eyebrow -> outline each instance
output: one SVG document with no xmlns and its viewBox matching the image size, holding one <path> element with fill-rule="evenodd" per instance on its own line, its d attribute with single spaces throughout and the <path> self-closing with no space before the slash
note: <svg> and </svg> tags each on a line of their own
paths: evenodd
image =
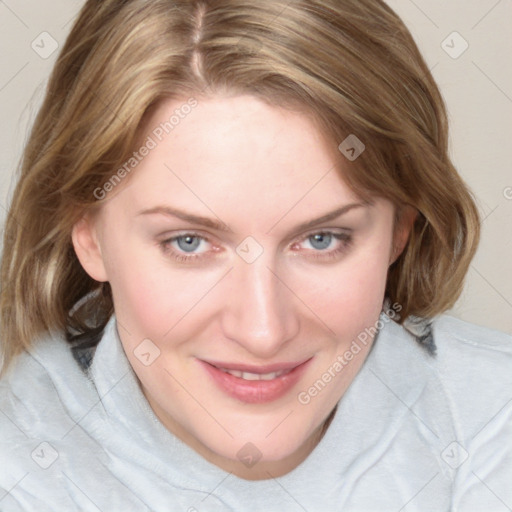
<svg viewBox="0 0 512 512">
<path fill-rule="evenodd" d="M 157 206 L 155 207 L 143 210 L 137 213 L 137 215 L 160 214 L 176 217 L 187 222 L 200 225 L 219 231 L 228 232 L 233 232 L 226 224 L 219 220 L 197 215 L 167 206 Z"/>
<path fill-rule="evenodd" d="M 222 221 L 215 219 L 197 215 L 168 206 L 158 206 L 151 208 L 142 210 L 136 214 L 138 216 L 142 215 L 161 214 L 176 217 L 184 221 L 194 224 L 201 225 L 208 228 L 223 232 L 232 232 L 231 228 Z M 358 203 L 352 203 L 345 205 L 314 219 L 301 223 L 293 229 L 296 231 L 303 231 L 322 223 L 328 222 L 337 218 L 356 208 L 370 207 L 372 203 L 368 201 L 363 201 Z"/>
<path fill-rule="evenodd" d="M 371 203 L 367 201 L 363 201 L 359 203 L 352 203 L 345 205 L 314 219 L 302 223 L 298 225 L 295 229 L 297 231 L 303 231 L 320 224 L 334 220 L 343 215 L 354 209 L 367 207 L 371 205 Z"/>
</svg>

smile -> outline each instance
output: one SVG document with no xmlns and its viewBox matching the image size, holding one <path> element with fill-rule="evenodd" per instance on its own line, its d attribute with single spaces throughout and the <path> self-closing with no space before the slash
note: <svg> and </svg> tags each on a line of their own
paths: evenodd
<svg viewBox="0 0 512 512">
<path fill-rule="evenodd" d="M 271 380 L 286 374 L 293 370 L 282 370 L 277 372 L 263 373 L 258 373 L 244 372 L 240 370 L 231 370 L 223 368 L 218 368 L 221 370 L 235 377 L 241 378 L 241 379 L 254 381 L 259 380 Z"/>
<path fill-rule="evenodd" d="M 199 360 L 203 368 L 214 382 L 217 388 L 225 394 L 240 401 L 247 403 L 264 403 L 276 400 L 286 395 L 298 382 L 304 373 L 312 358 L 301 362 L 278 364 L 260 367 L 203 361 Z"/>
</svg>

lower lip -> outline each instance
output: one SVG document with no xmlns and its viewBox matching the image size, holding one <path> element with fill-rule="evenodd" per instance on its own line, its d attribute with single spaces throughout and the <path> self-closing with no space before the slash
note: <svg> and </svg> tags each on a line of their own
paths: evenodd
<svg viewBox="0 0 512 512">
<path fill-rule="evenodd" d="M 233 376 L 204 361 L 200 361 L 202 365 L 209 374 L 220 389 L 225 393 L 230 396 L 246 403 L 254 403 L 254 404 L 271 402 L 284 396 L 295 386 L 302 376 L 311 360 L 310 359 L 296 367 L 288 373 L 271 380 L 247 380 Z"/>
</svg>

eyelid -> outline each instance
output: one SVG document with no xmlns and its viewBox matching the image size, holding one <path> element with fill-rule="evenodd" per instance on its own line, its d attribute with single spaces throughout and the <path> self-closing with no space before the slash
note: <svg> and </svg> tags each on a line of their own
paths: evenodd
<svg viewBox="0 0 512 512">
<path fill-rule="evenodd" d="M 299 252 L 305 252 L 305 257 L 309 260 L 322 263 L 336 262 L 351 250 L 354 243 L 353 229 L 321 229 L 309 233 L 301 238 L 298 242 L 294 242 L 293 244 L 299 244 L 305 241 L 312 236 L 316 234 L 328 234 L 334 237 L 338 243 L 334 249 L 326 250 L 304 249 Z"/>
<path fill-rule="evenodd" d="M 314 229 L 310 231 L 296 239 L 292 244 L 300 242 L 314 235 L 319 234 L 345 235 L 351 236 L 353 234 L 353 230 L 349 228 L 320 228 L 318 229 Z"/>
<path fill-rule="evenodd" d="M 316 234 L 328 234 L 333 236 L 341 246 L 334 249 L 328 250 L 305 249 L 306 257 L 312 261 L 318 261 L 326 263 L 330 261 L 336 261 L 344 254 L 349 251 L 353 243 L 353 230 L 349 228 L 319 228 L 302 235 L 301 238 L 295 240 L 291 245 L 301 243 Z M 178 249 L 172 247 L 170 244 L 180 237 L 189 236 L 200 238 L 208 243 L 212 244 L 210 236 L 198 231 L 188 230 L 184 230 L 164 238 L 158 243 L 164 253 L 178 263 L 189 264 L 205 262 L 215 257 L 215 253 L 220 251 L 214 249 L 200 253 L 193 253 L 182 252 Z"/>
<path fill-rule="evenodd" d="M 161 245 L 165 244 L 169 245 L 174 242 L 178 239 L 183 237 L 190 236 L 198 238 L 212 245 L 214 245 L 210 236 L 201 232 L 192 230 L 183 230 L 178 232 L 174 232 L 171 234 L 165 234 L 157 238 L 157 243 Z M 203 252 L 198 254 L 204 254 Z M 192 255 L 193 253 L 189 253 Z"/>
<path fill-rule="evenodd" d="M 306 239 L 313 235 L 325 233 L 338 234 L 345 234 L 350 235 L 353 233 L 353 229 L 349 228 L 314 228 L 299 237 L 294 236 L 290 240 L 282 242 L 285 245 L 293 244 Z M 212 244 L 212 237 L 208 234 L 201 232 L 201 230 L 185 230 L 187 229 L 175 232 L 170 236 L 162 236 L 160 243 L 174 241 L 175 239 L 189 235 L 200 238 Z"/>
<path fill-rule="evenodd" d="M 327 227 L 320 225 L 316 227 L 310 228 L 305 232 L 301 233 L 295 233 L 287 237 L 283 241 L 280 245 L 284 247 L 292 245 L 309 237 L 315 234 L 322 233 L 329 233 L 338 234 L 343 233 L 352 234 L 354 230 L 352 228 L 344 227 Z"/>
<path fill-rule="evenodd" d="M 333 233 L 337 234 L 344 233 L 351 233 L 354 231 L 350 228 L 317 228 L 309 231 L 303 235 L 302 234 L 302 238 L 306 238 L 315 234 L 324 233 Z"/>
<path fill-rule="evenodd" d="M 211 241 L 211 236 L 200 231 L 192 229 L 188 230 L 184 229 L 184 230 L 173 231 L 172 233 L 167 232 L 163 234 L 158 237 L 161 242 L 172 241 L 178 238 L 188 236 L 194 236 L 203 239 L 207 241 Z"/>
</svg>

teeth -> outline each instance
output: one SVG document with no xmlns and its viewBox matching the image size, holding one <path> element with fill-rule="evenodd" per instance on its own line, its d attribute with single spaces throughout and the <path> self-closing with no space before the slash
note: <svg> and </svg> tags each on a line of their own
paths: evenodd
<svg viewBox="0 0 512 512">
<path fill-rule="evenodd" d="M 271 380 L 276 378 L 284 373 L 283 371 L 279 372 L 275 372 L 266 374 L 260 374 L 259 376 L 259 380 Z"/>
<path fill-rule="evenodd" d="M 285 370 L 263 374 L 252 373 L 248 372 L 244 372 L 237 370 L 230 370 L 223 368 L 219 368 L 224 372 L 234 376 L 242 379 L 251 381 L 260 380 L 271 380 L 276 378 L 282 375 L 290 372 L 292 370 Z"/>
<path fill-rule="evenodd" d="M 241 371 L 235 370 L 231 370 L 223 369 L 221 370 L 232 375 L 239 378 L 242 378 L 243 372 Z"/>
<path fill-rule="evenodd" d="M 247 372 L 243 372 L 241 376 L 242 379 L 247 380 L 260 380 L 261 375 L 259 374 L 251 373 Z"/>
</svg>

